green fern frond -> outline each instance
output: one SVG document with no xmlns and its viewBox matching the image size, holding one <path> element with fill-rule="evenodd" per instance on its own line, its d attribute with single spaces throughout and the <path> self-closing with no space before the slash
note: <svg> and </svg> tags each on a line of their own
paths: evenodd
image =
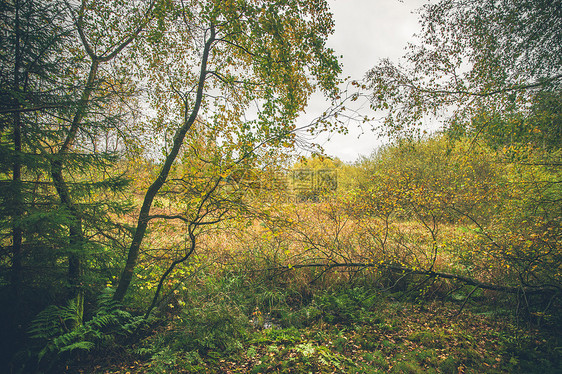
<svg viewBox="0 0 562 374">
<path fill-rule="evenodd" d="M 115 341 L 116 336 L 124 336 L 134 332 L 145 320 L 140 316 L 134 316 L 130 313 L 121 309 L 120 304 L 112 299 L 112 291 L 108 288 L 98 297 L 98 308 L 95 315 L 88 321 L 81 323 L 81 311 L 76 300 L 70 300 L 65 307 L 50 306 L 38 314 L 32 322 L 29 332 L 31 338 L 38 340 L 44 346 L 37 355 L 39 362 L 48 358 L 54 362 L 60 359 L 61 355 L 77 351 L 88 351 L 96 347 L 103 347 Z"/>
<path fill-rule="evenodd" d="M 86 341 L 79 341 L 64 347 L 60 349 L 60 353 L 67 352 L 71 352 L 77 349 L 80 350 L 90 351 L 96 345 L 92 342 Z"/>
<path fill-rule="evenodd" d="M 37 316 L 32 322 L 28 331 L 32 339 L 49 339 L 59 335 L 65 332 L 66 328 L 64 324 L 64 320 L 63 313 L 60 307 L 51 305 L 37 315 Z"/>
<path fill-rule="evenodd" d="M 103 290 L 98 297 L 97 301 L 98 309 L 98 313 L 108 313 L 118 309 L 122 306 L 118 301 L 113 300 L 113 296 L 114 290 L 108 287 Z"/>
</svg>

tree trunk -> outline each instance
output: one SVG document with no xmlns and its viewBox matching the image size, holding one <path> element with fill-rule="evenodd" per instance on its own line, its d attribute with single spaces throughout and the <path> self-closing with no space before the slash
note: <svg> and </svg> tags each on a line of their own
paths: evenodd
<svg viewBox="0 0 562 374">
<path fill-rule="evenodd" d="M 83 271 L 80 256 L 76 251 L 85 242 L 82 230 L 82 224 L 79 211 L 72 201 L 69 189 L 67 184 L 63 177 L 62 170 L 62 161 L 59 158 L 51 163 L 51 175 L 58 195 L 61 201 L 62 205 L 68 209 L 72 217 L 73 221 L 70 226 L 69 231 L 69 245 L 72 251 L 68 256 L 68 280 L 70 285 L 69 298 L 75 298 L 79 306 L 83 304 L 83 298 L 82 275 Z"/>
<path fill-rule="evenodd" d="M 207 73 L 207 63 L 211 48 L 215 40 L 215 27 L 211 25 L 209 39 L 206 41 L 202 57 L 199 80 L 197 90 L 194 106 L 192 110 L 188 112 L 187 103 L 185 109 L 183 125 L 176 132 L 172 149 L 168 154 L 157 178 L 150 186 L 146 192 L 142 207 L 137 222 L 137 227 L 133 239 L 129 248 L 127 261 L 119 280 L 118 286 L 114 295 L 114 299 L 118 301 L 122 301 L 132 280 L 134 270 L 138 260 L 141 244 L 147 229 L 151 206 L 156 195 L 167 179 L 169 172 L 178 154 L 187 133 L 197 118 L 203 95 L 204 86 Z"/>
<path fill-rule="evenodd" d="M 11 284 L 13 292 L 15 309 L 17 314 L 18 307 L 20 300 L 20 295 L 22 274 L 22 253 L 23 231 L 21 228 L 21 220 L 24 214 L 22 197 L 21 170 L 22 168 L 20 155 L 22 150 L 21 129 L 21 113 L 16 110 L 13 115 L 13 131 L 14 153 L 13 164 L 12 187 L 12 239 L 12 265 Z M 13 83 L 13 88 L 16 93 L 20 91 L 20 72 L 21 58 L 20 41 L 21 37 L 20 22 L 20 4 L 18 0 L 15 4 L 15 57 Z M 14 101 L 14 109 L 18 109 L 20 105 L 18 97 Z"/>
<path fill-rule="evenodd" d="M 19 113 L 14 113 L 14 148 L 13 175 L 12 182 L 13 186 L 12 195 L 13 212 L 12 221 L 12 267 L 11 282 L 16 304 L 19 302 L 22 276 L 22 254 L 23 232 L 21 226 L 21 222 L 24 212 L 23 207 L 21 175 L 21 162 L 20 157 L 21 149 L 21 119 Z"/>
<path fill-rule="evenodd" d="M 79 313 L 78 317 L 81 324 L 83 312 L 84 298 L 84 291 L 82 283 L 83 269 L 80 256 L 76 251 L 85 242 L 82 230 L 82 220 L 79 210 L 73 202 L 69 188 L 63 176 L 63 167 L 65 159 L 73 143 L 78 132 L 79 126 L 85 115 L 87 107 L 94 89 L 94 84 L 99 66 L 99 60 L 94 58 L 91 63 L 88 78 L 68 133 L 64 142 L 56 156 L 51 162 L 51 175 L 55 188 L 63 206 L 67 208 L 71 215 L 73 220 L 69 229 L 69 244 L 72 252 L 68 255 L 68 267 L 69 299 L 75 299 Z"/>
</svg>

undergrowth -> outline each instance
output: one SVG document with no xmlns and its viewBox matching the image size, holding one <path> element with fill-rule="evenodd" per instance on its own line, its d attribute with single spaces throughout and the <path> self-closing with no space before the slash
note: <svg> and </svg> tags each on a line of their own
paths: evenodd
<svg viewBox="0 0 562 374">
<path fill-rule="evenodd" d="M 35 344 L 26 354 L 33 359 L 19 372 L 87 373 L 365 373 L 562 373 L 562 340 L 559 336 L 560 326 L 554 323 L 542 330 L 528 320 L 523 324 L 515 309 L 508 313 L 504 303 L 481 296 L 465 304 L 462 290 L 435 299 L 435 294 L 421 288 L 415 294 L 415 281 L 403 291 L 383 290 L 366 277 L 363 281 L 328 278 L 315 284 L 276 284 L 275 279 L 266 279 L 235 272 L 231 269 L 221 275 L 202 274 L 180 289 L 157 310 L 148 322 L 142 319 L 141 314 L 123 310 L 119 304 L 112 301 L 109 289 L 100 297 L 95 310 L 82 325 L 78 323 L 76 306 L 71 302 L 63 307 L 50 306 L 36 317 L 29 331 Z"/>
<path fill-rule="evenodd" d="M 515 313 L 508 319 L 503 312 L 498 316 L 467 306 L 458 314 L 462 302 L 450 297 L 448 301 L 436 301 L 412 296 L 404 298 L 364 284 L 335 283 L 328 287 L 310 287 L 313 296 L 309 299 L 295 297 L 298 288 L 268 288 L 262 283 L 254 284 L 231 272 L 225 279 L 207 279 L 177 296 L 177 300 L 166 307 L 160 317 L 170 321 L 130 348 L 127 363 L 100 367 L 97 372 L 117 373 L 127 371 L 131 373 L 200 373 L 220 372 L 241 373 L 528 373 L 557 373 L 562 371 L 561 340 L 554 331 L 542 331 L 530 325 L 517 324 Z"/>
<path fill-rule="evenodd" d="M 120 304 L 112 299 L 112 289 L 107 289 L 99 295 L 97 306 L 91 317 L 84 322 L 81 311 L 74 298 L 64 306 L 51 305 L 37 315 L 31 323 L 29 330 L 29 335 L 32 341 L 31 347 L 26 352 L 20 352 L 19 358 L 25 358 L 26 364 L 22 365 L 22 372 L 30 371 L 45 372 L 56 372 L 85 353 L 94 350 L 98 352 L 116 346 L 120 343 L 117 339 L 130 336 L 148 322 L 140 316 L 136 316 L 123 309 Z"/>
</svg>

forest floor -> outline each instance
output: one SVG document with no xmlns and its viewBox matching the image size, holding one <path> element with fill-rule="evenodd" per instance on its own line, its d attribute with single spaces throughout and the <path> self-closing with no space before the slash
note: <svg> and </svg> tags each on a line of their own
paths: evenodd
<svg viewBox="0 0 562 374">
<path fill-rule="evenodd" d="M 512 315 L 466 308 L 459 312 L 462 303 L 426 302 L 422 303 L 399 301 L 391 298 L 373 303 L 352 303 L 353 297 L 338 294 L 327 296 L 316 304 L 322 307 L 296 311 L 293 326 L 278 325 L 275 320 L 255 312 L 246 333 L 222 350 L 214 350 L 211 343 L 203 350 L 184 350 L 178 342 L 184 332 L 187 340 L 193 337 L 182 325 L 173 322 L 155 327 L 151 335 L 127 349 L 115 350 L 102 357 L 83 357 L 84 366 L 77 362 L 67 368 L 69 373 L 316 373 L 452 373 L 457 374 L 480 373 L 562 373 L 562 338 L 556 328 L 543 324 L 541 328 L 520 322 Z M 213 335 L 211 339 L 221 340 L 221 335 Z"/>
</svg>

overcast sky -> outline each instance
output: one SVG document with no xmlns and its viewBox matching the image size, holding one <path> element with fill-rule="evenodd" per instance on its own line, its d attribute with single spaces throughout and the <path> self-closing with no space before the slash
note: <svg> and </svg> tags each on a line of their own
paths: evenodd
<svg viewBox="0 0 562 374">
<path fill-rule="evenodd" d="M 328 39 L 328 46 L 335 50 L 337 56 L 342 55 L 343 74 L 357 80 L 362 79 L 365 73 L 381 59 L 387 57 L 395 61 L 404 54 L 408 42 L 413 40 L 412 36 L 419 30 L 418 16 L 414 11 L 422 6 L 428 0 L 328 0 L 332 12 L 335 20 L 335 33 Z M 348 135 L 332 135 L 328 142 L 325 136 L 320 141 L 328 155 L 335 156 L 346 162 L 353 162 L 361 155 L 368 155 L 382 142 L 377 136 L 371 132 L 369 127 L 365 127 L 363 131 L 355 125 L 350 125 Z M 308 121 L 318 116 L 326 109 L 328 104 L 318 97 L 314 97 L 301 120 Z"/>
</svg>

